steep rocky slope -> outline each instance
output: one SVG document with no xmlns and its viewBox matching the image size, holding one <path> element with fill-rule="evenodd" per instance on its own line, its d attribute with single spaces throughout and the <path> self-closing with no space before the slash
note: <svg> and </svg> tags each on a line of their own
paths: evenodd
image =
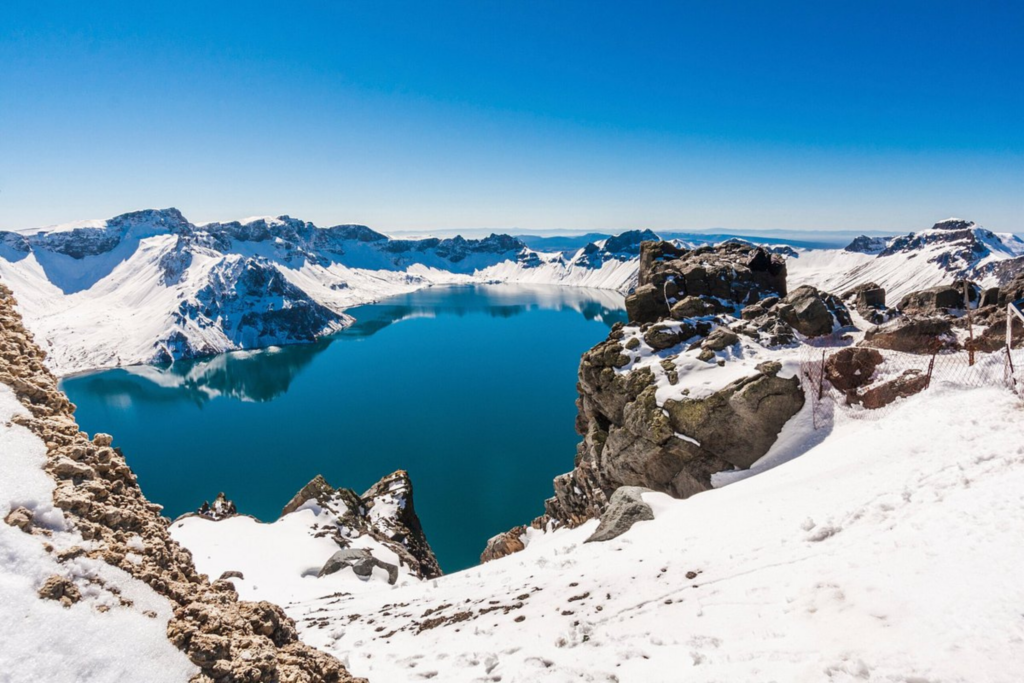
<svg viewBox="0 0 1024 683">
<path fill-rule="evenodd" d="M 210 581 L 195 570 L 190 553 L 169 537 L 160 506 L 147 502 L 120 450 L 111 447 L 111 436 L 98 434 L 91 440 L 75 424 L 74 407 L 58 389 L 54 377 L 44 365 L 45 358 L 23 326 L 10 290 L 0 283 L 0 382 L 11 389 L 28 412 L 13 416 L 11 421 L 26 428 L 46 445 L 45 472 L 54 480 L 53 504 L 62 514 L 61 528 L 71 528 L 83 540 L 77 545 L 61 549 L 48 543 L 54 521 L 36 517 L 30 509 L 20 508 L 7 515 L 5 523 L 33 536 L 63 569 L 42 587 L 42 595 L 70 604 L 80 601 L 84 592 L 117 595 L 118 588 L 104 583 L 101 572 L 82 572 L 83 563 L 104 563 L 140 581 L 168 601 L 173 613 L 166 628 L 167 638 L 201 671 L 191 679 L 197 683 L 219 681 L 275 682 L 279 681 L 328 682 L 355 681 L 337 660 L 298 641 L 295 626 L 279 607 L 267 602 L 240 602 L 230 581 Z M 100 241 L 93 248 L 106 246 Z"/>
</svg>

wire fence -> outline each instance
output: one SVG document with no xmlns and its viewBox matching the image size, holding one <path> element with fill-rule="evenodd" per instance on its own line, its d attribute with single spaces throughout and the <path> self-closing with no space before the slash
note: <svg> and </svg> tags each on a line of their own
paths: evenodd
<svg viewBox="0 0 1024 683">
<path fill-rule="evenodd" d="M 853 418 L 886 415 L 905 398 L 937 386 L 968 388 L 1003 386 L 1024 397 L 1024 349 L 1004 348 L 992 353 L 957 351 L 920 354 L 856 346 L 850 337 L 838 334 L 809 340 L 802 348 L 801 377 L 807 398 L 812 401 L 814 429 L 831 426 L 837 410 Z"/>
</svg>

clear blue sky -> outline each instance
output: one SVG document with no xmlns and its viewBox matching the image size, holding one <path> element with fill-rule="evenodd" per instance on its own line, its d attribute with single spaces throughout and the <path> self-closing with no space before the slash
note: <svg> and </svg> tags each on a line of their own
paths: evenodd
<svg viewBox="0 0 1024 683">
<path fill-rule="evenodd" d="M 7 0 L 0 5 L 0 228 L 30 227 L 151 207 L 177 206 L 194 221 L 286 213 L 325 225 L 358 221 L 386 231 L 453 228 L 612 230 L 627 228 L 916 229 L 953 214 L 973 219 L 996 230 L 1024 230 L 1024 3 L 1001 0 L 914 3 L 830 0 L 826 2 L 407 2 L 60 2 Z"/>
</svg>

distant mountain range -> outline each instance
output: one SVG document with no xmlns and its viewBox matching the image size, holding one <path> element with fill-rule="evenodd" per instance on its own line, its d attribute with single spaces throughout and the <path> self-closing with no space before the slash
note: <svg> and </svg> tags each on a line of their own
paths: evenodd
<svg viewBox="0 0 1024 683">
<path fill-rule="evenodd" d="M 887 288 L 892 297 L 964 276 L 989 283 L 1005 282 L 1023 267 L 1024 242 L 1012 235 L 995 234 L 968 221 L 949 219 L 921 232 L 897 237 L 858 236 L 843 249 L 813 241 L 689 233 L 657 234 L 649 230 L 561 237 L 490 235 L 475 240 L 462 237 L 395 239 L 361 225 L 340 225 L 324 228 L 289 216 L 252 218 L 242 221 L 193 224 L 174 208 L 132 212 L 102 221 L 83 221 L 45 229 L 0 232 L 0 276 L 17 295 L 24 319 L 50 354 L 49 365 L 59 374 L 204 356 L 230 350 L 309 342 L 338 331 L 351 323 L 347 308 L 433 284 L 503 282 L 578 286 L 627 292 L 636 283 L 640 242 L 665 238 L 687 248 L 734 239 L 772 245 L 772 250 L 788 256 L 791 282 L 838 292 L 869 281 Z"/>
</svg>

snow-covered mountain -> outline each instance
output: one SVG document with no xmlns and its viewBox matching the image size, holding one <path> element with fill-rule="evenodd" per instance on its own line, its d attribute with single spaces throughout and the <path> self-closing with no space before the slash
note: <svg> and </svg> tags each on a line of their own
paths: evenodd
<svg viewBox="0 0 1024 683">
<path fill-rule="evenodd" d="M 105 221 L 83 221 L 45 229 L 0 232 L 0 277 L 16 293 L 27 324 L 49 351 L 48 365 L 59 374 L 204 356 L 226 351 L 308 342 L 338 331 L 352 322 L 347 308 L 434 284 L 497 282 L 570 285 L 627 293 L 636 285 L 641 241 L 659 239 L 655 232 L 636 230 L 590 242 L 574 251 L 537 252 L 516 237 L 395 239 L 358 224 L 322 228 L 290 216 L 250 218 L 242 221 L 194 225 L 175 209 L 131 212 Z M 844 249 L 814 249 L 776 245 L 768 250 L 787 257 L 791 285 L 809 284 L 838 294 L 870 281 L 886 289 L 891 305 L 908 293 L 967 277 L 984 286 L 1005 283 L 1024 267 L 1024 241 L 1013 235 L 993 233 L 967 220 L 947 219 L 922 232 L 891 238 L 860 236 Z M 674 240 L 676 247 L 695 248 L 702 242 Z"/>
<path fill-rule="evenodd" d="M 995 233 L 966 220 L 951 217 L 919 232 L 897 237 L 858 237 L 842 250 L 797 250 L 797 257 L 789 259 L 788 270 L 793 282 L 811 284 L 823 290 L 841 293 L 860 285 L 872 282 L 886 289 L 889 301 L 895 303 L 906 294 L 965 278 L 973 280 L 984 286 L 1004 284 L 1024 268 L 1024 241 L 1010 233 Z"/>
<path fill-rule="evenodd" d="M 286 216 L 194 225 L 175 209 L 137 211 L 104 221 L 86 221 L 35 231 L 0 232 L 0 277 L 15 291 L 27 324 L 48 347 L 50 367 L 59 373 L 204 356 L 225 351 L 306 342 L 337 331 L 351 322 L 345 308 L 430 285 L 493 281 L 572 285 L 626 291 L 635 283 L 639 242 L 656 236 L 638 231 L 589 245 L 573 255 L 536 253 L 515 237 L 500 234 L 472 240 L 462 238 L 392 239 L 365 226 L 341 225 L 325 228 Z"/>
</svg>

